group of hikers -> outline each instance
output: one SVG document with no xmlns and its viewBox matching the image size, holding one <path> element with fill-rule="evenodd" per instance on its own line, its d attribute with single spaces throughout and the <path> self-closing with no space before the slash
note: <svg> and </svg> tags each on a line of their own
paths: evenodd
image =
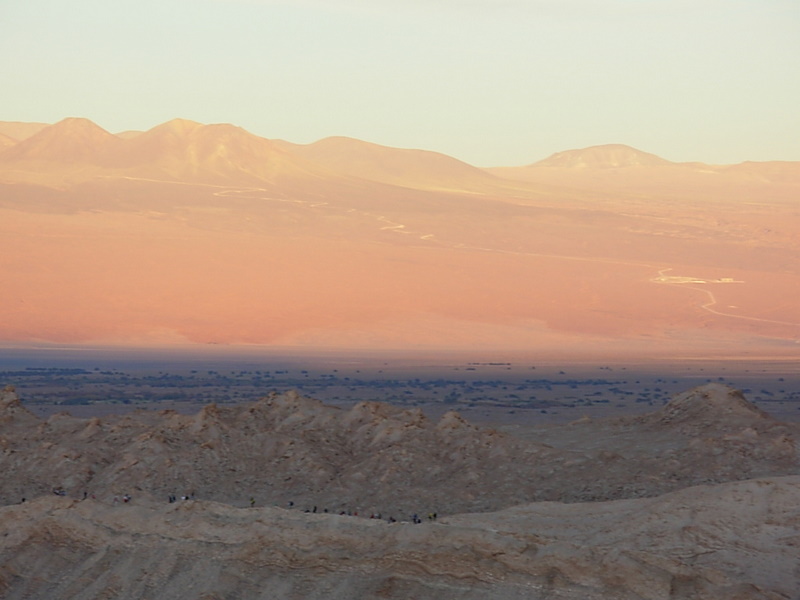
<svg viewBox="0 0 800 600">
<path fill-rule="evenodd" d="M 129 494 L 125 494 L 121 496 L 115 494 L 112 499 L 113 504 L 123 503 L 127 503 L 132 500 L 132 496 Z M 55 496 L 66 497 L 67 493 L 63 487 L 60 486 L 52 488 L 52 492 Z M 88 491 L 83 491 L 82 500 L 86 500 L 91 497 L 92 500 L 96 500 L 95 494 L 90 495 Z M 25 503 L 27 498 L 23 497 L 20 503 Z"/>
<path fill-rule="evenodd" d="M 176 503 L 179 499 L 185 501 L 195 499 L 195 493 L 191 492 L 179 497 L 175 494 L 168 494 L 168 503 Z M 392 516 L 384 518 L 380 512 L 374 512 L 369 514 L 369 519 L 385 520 L 389 523 L 394 523 L 399 521 Z M 131 494 L 125 494 L 121 496 L 115 495 L 113 498 L 113 504 L 124 503 L 129 503 L 132 499 Z M 315 505 L 310 508 L 303 509 L 305 513 L 316 513 L 321 512 L 327 514 L 331 514 L 327 507 L 319 511 L 317 506 Z M 359 511 L 344 510 L 340 510 L 339 516 L 350 516 L 359 517 Z M 67 496 L 65 488 L 59 486 L 52 489 L 54 494 L 60 496 Z M 410 521 L 415 524 L 419 524 L 424 521 L 416 512 L 411 516 Z M 427 520 L 433 522 L 437 520 L 437 512 L 429 512 L 426 517 Z M 256 502 L 255 497 L 250 496 L 249 501 L 250 507 L 256 507 Z M 292 500 L 287 503 L 287 509 L 292 509 L 296 507 Z M 89 496 L 88 492 L 84 491 L 83 498 L 85 501 Z M 95 495 L 93 493 L 90 498 L 95 499 Z M 27 498 L 21 498 L 24 504 Z"/>
<path fill-rule="evenodd" d="M 394 523 L 399 521 L 392 516 L 384 518 L 380 512 L 374 512 L 369 515 L 369 519 L 385 520 L 389 523 Z M 327 507 L 319 511 L 318 506 L 315 505 L 310 508 L 303 509 L 305 513 L 314 514 L 320 512 L 324 514 L 331 514 Z M 339 516 L 349 516 L 358 517 L 360 513 L 356 510 L 354 511 L 348 510 L 340 510 Z M 424 520 L 415 512 L 411 517 L 411 522 L 415 524 L 421 524 Z M 436 512 L 431 512 L 427 514 L 427 521 L 436 521 L 438 516 Z M 250 507 L 255 507 L 256 502 L 254 497 L 250 497 Z M 292 509 L 295 507 L 294 502 L 290 501 L 286 504 L 288 509 Z"/>
<path fill-rule="evenodd" d="M 184 501 L 189 500 L 195 500 L 195 493 L 191 492 L 190 494 L 181 496 L 180 499 Z M 170 494 L 168 497 L 168 503 L 174 503 L 178 501 L 178 497 L 174 494 Z"/>
</svg>

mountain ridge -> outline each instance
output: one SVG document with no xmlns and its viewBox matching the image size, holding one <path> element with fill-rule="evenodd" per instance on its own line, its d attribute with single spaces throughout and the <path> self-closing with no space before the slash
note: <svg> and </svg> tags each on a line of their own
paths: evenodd
<svg viewBox="0 0 800 600">
<path fill-rule="evenodd" d="M 84 118 L 69 117 L 51 126 L 46 127 L 2 152 L 0 156 L 0 160 L 17 161 L 55 162 L 65 164 L 87 163 L 101 165 L 109 165 L 109 158 L 121 144 L 121 140 L 93 122 Z"/>
<path fill-rule="evenodd" d="M 191 416 L 169 411 L 138 411 L 126 415 L 81 419 L 62 412 L 42 421 L 24 408 L 12 387 L 0 392 L 0 421 L 3 425 L 2 446 L 16 451 L 0 455 L 0 504 L 15 502 L 14 498 L 46 494 L 52 486 L 76 495 L 88 490 L 98 494 L 134 489 L 159 497 L 190 490 L 204 499 L 236 504 L 253 495 L 280 506 L 292 501 L 299 506 L 403 514 L 433 510 L 443 513 L 488 511 L 530 501 L 576 502 L 652 496 L 703 482 L 792 474 L 798 465 L 796 428 L 740 407 L 744 396 L 727 386 L 705 385 L 680 394 L 653 416 L 556 426 L 551 429 L 592 440 L 594 431 L 638 432 L 660 442 L 613 456 L 602 446 L 584 450 L 563 448 L 472 425 L 455 412 L 446 413 L 435 422 L 416 409 L 401 409 L 385 403 L 363 401 L 345 410 L 293 392 L 270 394 L 253 403 L 231 406 L 207 405 Z M 686 428 L 685 420 L 664 418 L 663 414 L 703 414 L 702 444 L 696 443 L 698 430 Z"/>
<path fill-rule="evenodd" d="M 467 185 L 471 188 L 485 184 L 496 183 L 496 177 L 479 168 L 444 154 L 427 150 L 394 148 L 343 136 L 331 136 L 303 146 L 282 141 L 282 145 L 291 151 L 333 171 L 356 177 L 402 186 L 413 184 L 417 187 L 436 189 L 454 189 Z"/>
<path fill-rule="evenodd" d="M 480 168 L 442 153 L 421 149 L 396 148 L 342 136 L 331 136 L 306 145 L 258 136 L 231 124 L 203 124 L 186 119 L 176 118 L 143 131 L 129 131 L 112 134 L 88 119 L 70 116 L 55 124 L 0 122 L 0 159 L 0 177 L 6 164 L 6 179 L 11 182 L 22 167 L 29 179 L 38 171 L 45 175 L 51 163 L 56 170 L 83 168 L 83 173 L 55 175 L 56 180 L 78 181 L 100 176 L 137 176 L 142 169 L 145 176 L 166 177 L 183 181 L 227 182 L 249 184 L 272 181 L 279 176 L 346 177 L 418 189 L 478 192 L 511 191 L 541 171 L 588 172 L 671 167 L 680 169 L 746 176 L 763 180 L 797 182 L 800 178 L 800 161 L 748 161 L 732 165 L 709 165 L 702 163 L 677 163 L 624 144 L 607 144 L 557 152 L 546 158 L 521 167 Z"/>
<path fill-rule="evenodd" d="M 19 169 L 28 176 L 38 171 L 47 174 L 49 165 L 63 173 L 68 182 L 73 183 L 100 177 L 142 177 L 184 182 L 252 184 L 273 183 L 282 177 L 325 177 L 331 175 L 304 160 L 287 153 L 272 142 L 229 124 L 206 125 L 183 119 L 174 119 L 134 136 L 115 136 L 85 118 L 68 118 L 44 128 L 22 141 L 12 145 L 0 152 L 0 170 L 4 163 L 12 168 L 11 177 Z"/>
</svg>

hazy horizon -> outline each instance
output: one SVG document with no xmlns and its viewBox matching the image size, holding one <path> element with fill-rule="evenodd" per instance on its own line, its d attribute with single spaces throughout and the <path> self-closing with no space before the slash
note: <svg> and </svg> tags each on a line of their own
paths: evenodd
<svg viewBox="0 0 800 600">
<path fill-rule="evenodd" d="M 440 154 L 382 147 L 349 138 L 303 146 L 267 140 L 231 126 L 172 121 L 122 140 L 82 118 L 49 126 L 0 152 L 0 233 L 10 249 L 0 262 L 11 283 L 1 302 L 0 340 L 81 344 L 271 346 L 379 350 L 546 351 L 560 355 L 782 355 L 791 354 L 799 340 L 796 235 L 800 163 L 749 163 L 727 166 L 670 163 L 654 155 L 623 146 L 603 146 L 557 154 L 542 164 L 485 171 Z"/>
<path fill-rule="evenodd" d="M 389 2 L 249 0 L 172 0 L 164 2 L 33 1 L 0 7 L 0 51 L 9 59 L 0 80 L 4 90 L 4 120 L 53 123 L 71 115 L 89 118 L 108 131 L 143 130 L 179 116 L 205 123 L 232 123 L 263 137 L 304 144 L 332 136 L 346 136 L 392 147 L 430 149 L 481 167 L 525 165 L 564 150 L 613 143 L 627 144 L 677 162 L 736 163 L 744 161 L 800 160 L 800 83 L 794 75 L 792 58 L 800 54 L 800 6 L 787 0 L 644 3 L 626 0 L 506 2 Z"/>
<path fill-rule="evenodd" d="M 0 236 L 8 250 L 0 256 L 0 272 L 8 284 L 0 300 L 0 342 L 9 343 L 254 346 L 383 350 L 547 351 L 557 355 L 782 356 L 794 352 L 799 341 L 800 82 L 792 59 L 800 54 L 800 4 L 786 0 L 642 2 L 638 0 L 371 1 L 359 0 L 78 0 L 34 0 L 0 6 L 0 52 L 8 59 L 0 79 L 4 96 L 0 125 Z M 51 123 L 35 134 L 17 123 Z"/>
<path fill-rule="evenodd" d="M 385 149 L 413 152 L 428 152 L 442 155 L 486 171 L 529 166 L 539 163 L 553 166 L 557 164 L 547 162 L 560 156 L 580 152 L 610 152 L 620 148 L 623 152 L 632 151 L 650 156 L 674 164 L 705 164 L 713 166 L 723 166 L 754 162 L 792 163 L 800 161 L 786 160 L 772 160 L 760 161 L 748 158 L 736 163 L 714 163 L 702 160 L 686 161 L 674 161 L 652 153 L 645 148 L 637 148 L 623 142 L 614 142 L 600 143 L 580 148 L 564 148 L 556 149 L 546 155 L 530 161 L 523 165 L 513 164 L 484 167 L 464 161 L 456 157 L 428 148 L 411 148 L 387 146 L 368 139 L 360 139 L 347 136 L 333 135 L 317 139 L 307 143 L 298 143 L 292 140 L 275 138 L 259 135 L 263 139 L 281 144 L 300 147 L 312 147 L 340 140 L 360 143 Z M 18 129 L 17 137 L 11 136 L 15 143 L 26 140 L 46 127 L 76 120 L 86 120 L 114 136 L 124 139 L 129 139 L 158 128 L 177 123 L 184 123 L 201 126 L 231 126 L 247 131 L 246 129 L 229 122 L 204 123 L 180 117 L 176 117 L 163 122 L 153 124 L 143 129 L 110 130 L 92 120 L 80 115 L 70 115 L 53 122 L 0 120 L 0 130 L 7 128 L 12 130 Z"/>
</svg>

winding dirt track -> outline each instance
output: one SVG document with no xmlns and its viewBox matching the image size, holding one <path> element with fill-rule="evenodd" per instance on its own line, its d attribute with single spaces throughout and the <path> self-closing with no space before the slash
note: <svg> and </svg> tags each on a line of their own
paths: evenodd
<svg viewBox="0 0 800 600">
<path fill-rule="evenodd" d="M 792 322 L 762 318 L 723 312 L 712 308 L 718 304 L 717 299 L 713 292 L 707 289 L 697 287 L 689 283 L 664 281 L 666 272 L 672 270 L 672 268 L 666 268 L 658 271 L 659 277 L 651 280 L 654 283 L 674 286 L 699 292 L 707 296 L 708 301 L 699 305 L 704 310 L 715 315 L 742 320 L 800 327 L 800 322 Z M 736 282 L 740 284 L 745 282 Z"/>
<path fill-rule="evenodd" d="M 747 321 L 791 326 L 800 328 L 800 322 L 777 320 L 725 312 L 716 309 L 718 301 L 713 292 L 689 284 L 659 280 L 666 277 L 665 272 L 671 271 L 674 267 L 663 267 L 650 263 L 614 259 L 608 258 L 533 252 L 521 250 L 511 250 L 495 247 L 480 246 L 462 242 L 451 242 L 445 241 L 435 233 L 416 231 L 403 224 L 382 215 L 349 207 L 339 207 L 327 201 L 319 202 L 279 197 L 264 194 L 241 196 L 243 194 L 251 194 L 268 191 L 262 188 L 227 188 L 213 194 L 220 197 L 236 195 L 256 200 L 292 203 L 309 209 L 322 208 L 350 213 L 356 213 L 363 217 L 376 220 L 380 230 L 416 237 L 425 242 L 432 242 L 441 247 L 447 247 L 457 250 L 466 250 L 531 257 L 538 257 L 568 261 L 614 265 L 642 267 L 657 270 L 658 278 L 650 279 L 652 283 L 675 286 L 698 292 L 706 296 L 707 302 L 699 301 L 697 306 L 707 312 L 717 316 Z"/>
</svg>

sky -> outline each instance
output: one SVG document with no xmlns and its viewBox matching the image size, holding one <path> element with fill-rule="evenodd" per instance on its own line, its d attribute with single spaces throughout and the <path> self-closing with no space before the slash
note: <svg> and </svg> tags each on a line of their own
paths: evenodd
<svg viewBox="0 0 800 600">
<path fill-rule="evenodd" d="M 338 134 L 389 146 L 439 151 L 481 167 L 531 164 L 559 151 L 609 143 L 624 143 L 671 160 L 727 164 L 750 160 L 800 160 L 800 1 L 783 0 L 0 0 L 0 120 L 52 123 L 69 116 L 87 117 L 109 131 L 144 130 L 176 117 L 207 123 L 232 123 L 263 137 L 306 143 Z"/>
</svg>

